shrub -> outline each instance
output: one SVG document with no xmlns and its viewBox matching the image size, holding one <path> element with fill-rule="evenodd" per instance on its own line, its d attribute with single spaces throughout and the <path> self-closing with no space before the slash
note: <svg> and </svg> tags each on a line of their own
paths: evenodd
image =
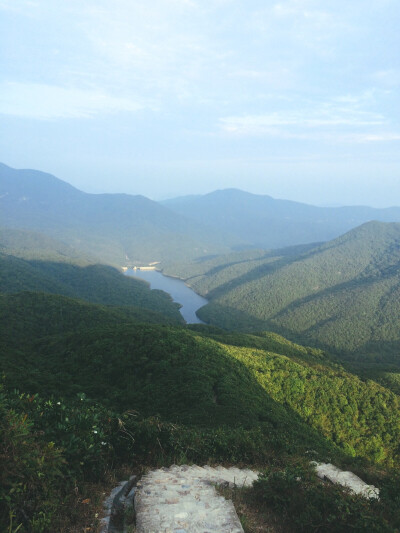
<svg viewBox="0 0 400 533">
<path fill-rule="evenodd" d="M 14 532 L 24 525 L 36 523 L 35 531 L 41 532 L 50 522 L 57 510 L 57 489 L 62 481 L 62 473 L 64 462 L 61 451 L 51 442 L 44 441 L 35 429 L 33 423 L 26 413 L 15 411 L 15 402 L 11 401 L 1 391 L 0 396 L 0 431 L 1 435 L 0 444 L 0 530 Z"/>
<path fill-rule="evenodd" d="M 322 530 L 326 533 L 341 533 L 345 531 L 383 533 L 396 531 L 392 520 L 391 511 L 384 501 L 370 500 L 350 493 L 350 491 L 338 485 L 322 484 L 318 479 L 310 466 L 289 466 L 283 469 L 270 471 L 262 475 L 256 483 L 254 490 L 261 501 L 265 503 L 284 516 L 288 524 L 292 526 L 296 532 L 317 532 Z"/>
</svg>

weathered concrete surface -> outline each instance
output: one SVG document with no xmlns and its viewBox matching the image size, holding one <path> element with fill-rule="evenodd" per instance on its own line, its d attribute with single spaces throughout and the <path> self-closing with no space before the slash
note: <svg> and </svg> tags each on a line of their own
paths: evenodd
<svg viewBox="0 0 400 533">
<path fill-rule="evenodd" d="M 369 499 L 379 499 L 379 489 L 372 485 L 368 485 L 352 472 L 347 471 L 343 471 L 331 464 L 327 463 L 319 463 L 313 462 L 316 468 L 317 475 L 322 479 L 327 479 L 333 483 L 336 483 L 349 488 L 354 493 Z"/>
<path fill-rule="evenodd" d="M 119 522 L 123 521 L 123 516 L 124 512 L 129 506 L 133 506 L 134 493 L 136 488 L 135 485 L 136 476 L 131 476 L 129 480 L 120 482 L 118 486 L 113 489 L 109 497 L 107 497 L 103 504 L 105 515 L 100 521 L 100 526 L 99 533 L 118 533 L 123 531 L 123 526 Z"/>
<path fill-rule="evenodd" d="M 105 515 L 100 521 L 100 533 L 108 533 L 109 531 L 111 517 L 113 509 L 113 505 L 116 498 L 120 496 L 123 492 L 125 485 L 129 482 L 125 481 L 121 481 L 118 486 L 114 488 L 109 496 L 105 500 L 103 504 Z"/>
<path fill-rule="evenodd" d="M 145 475 L 137 485 L 135 500 L 136 522 L 137 533 L 243 533 L 242 527 L 232 503 L 216 493 L 214 484 L 227 483 L 239 486 L 250 486 L 257 478 L 259 473 L 249 470 L 242 470 L 237 468 L 186 466 L 174 466 L 152 471 Z"/>
</svg>

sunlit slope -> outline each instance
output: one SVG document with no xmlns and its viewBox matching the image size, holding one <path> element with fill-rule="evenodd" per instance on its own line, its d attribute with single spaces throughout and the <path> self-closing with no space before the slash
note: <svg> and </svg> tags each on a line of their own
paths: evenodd
<svg viewBox="0 0 400 533">
<path fill-rule="evenodd" d="M 238 245 L 242 243 L 263 248 L 279 248 L 298 244 L 325 241 L 332 239 L 361 224 L 373 220 L 388 222 L 400 222 L 400 208 L 377 209 L 361 206 L 354 206 L 334 208 L 319 207 L 291 201 L 274 199 L 269 196 L 253 194 L 236 189 L 217 190 L 206 195 L 182 197 L 163 202 L 163 204 L 179 214 L 201 223 L 206 223 L 219 231 L 223 230 L 235 236 Z"/>
<path fill-rule="evenodd" d="M 202 319 L 220 326 L 233 329 L 237 328 L 258 330 L 271 329 L 307 344 L 316 345 L 342 352 L 380 356 L 397 357 L 400 345 L 400 225 L 372 222 L 363 225 L 334 240 L 312 250 L 296 256 L 265 254 L 246 262 L 245 256 L 236 262 L 230 258 L 225 265 L 202 264 L 203 274 L 199 274 L 197 265 L 181 273 L 198 292 L 206 294 L 211 303 L 198 312 Z"/>
<path fill-rule="evenodd" d="M 144 197 L 124 194 L 87 194 L 79 190 L 49 174 L 33 170 L 15 170 L 0 163 L 0 226 L 16 229 L 40 232 L 63 241 L 81 251 L 113 264 L 124 264 L 137 261 L 149 262 L 201 256 L 227 250 L 222 238 L 195 223 Z"/>
<path fill-rule="evenodd" d="M 326 453 L 334 453 L 336 443 L 348 455 L 360 455 L 379 462 L 396 463 L 400 433 L 399 399 L 394 394 L 372 382 L 365 383 L 325 360 L 320 352 L 295 345 L 274 335 L 260 336 L 207 334 L 180 327 L 141 325 L 126 322 L 118 326 L 112 318 L 107 328 L 98 317 L 107 311 L 97 309 L 91 316 L 88 312 L 85 326 L 75 329 L 73 317 L 64 321 L 64 331 L 58 334 L 56 327 L 46 332 L 39 328 L 36 337 L 24 336 L 3 342 L 1 362 L 7 383 L 30 393 L 37 392 L 71 397 L 80 392 L 118 409 L 132 409 L 140 416 L 160 415 L 162 420 L 206 428 L 222 426 L 253 428 L 263 432 L 271 448 L 295 452 L 313 449 Z M 35 323 L 44 318 L 27 310 L 18 316 L 21 323 L 28 322 L 32 332 Z M 72 302 L 64 308 L 67 315 L 74 315 Z"/>
<path fill-rule="evenodd" d="M 125 306 L 132 306 L 164 314 L 167 319 L 178 323 L 183 321 L 178 304 L 174 303 L 169 295 L 162 291 L 150 289 L 147 283 L 127 277 L 112 267 L 101 265 L 89 265 L 84 267 L 68 263 L 49 261 L 26 260 L 9 255 L 0 253 L 0 293 L 11 294 L 23 291 L 32 291 L 49 293 L 78 298 L 89 302 L 108 305 Z"/>
</svg>

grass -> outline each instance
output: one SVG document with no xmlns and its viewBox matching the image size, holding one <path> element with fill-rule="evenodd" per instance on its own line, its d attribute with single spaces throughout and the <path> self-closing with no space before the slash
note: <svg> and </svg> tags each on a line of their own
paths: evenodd
<svg viewBox="0 0 400 533">
<path fill-rule="evenodd" d="M 218 493 L 227 499 L 232 501 L 239 518 L 242 526 L 245 533 L 291 533 L 286 524 L 283 523 L 280 517 L 264 504 L 260 503 L 259 499 L 251 488 L 247 487 L 228 487 L 225 485 L 220 485 L 216 487 Z"/>
</svg>

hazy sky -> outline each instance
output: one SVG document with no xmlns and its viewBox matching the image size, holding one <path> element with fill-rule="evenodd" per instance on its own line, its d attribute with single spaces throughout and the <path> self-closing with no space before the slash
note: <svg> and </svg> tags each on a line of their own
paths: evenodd
<svg viewBox="0 0 400 533">
<path fill-rule="evenodd" d="M 87 192 L 136 192 L 157 199 L 230 187 L 318 204 L 341 204 L 400 205 L 400 0 L 0 0 L 0 161 L 17 168 L 34 168 L 52 173 Z"/>
</svg>

